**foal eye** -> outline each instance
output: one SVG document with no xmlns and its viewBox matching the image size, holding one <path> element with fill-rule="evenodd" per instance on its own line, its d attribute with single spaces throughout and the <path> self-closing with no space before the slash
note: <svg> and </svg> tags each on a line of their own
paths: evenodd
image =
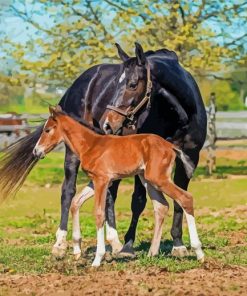
<svg viewBox="0 0 247 296">
<path fill-rule="evenodd" d="M 50 131 L 50 129 L 45 129 L 45 133 L 49 133 Z"/>
</svg>

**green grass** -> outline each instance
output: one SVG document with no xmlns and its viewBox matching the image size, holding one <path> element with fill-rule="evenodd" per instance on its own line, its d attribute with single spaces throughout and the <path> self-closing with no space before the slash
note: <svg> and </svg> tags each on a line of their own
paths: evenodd
<svg viewBox="0 0 247 296">
<path fill-rule="evenodd" d="M 60 189 L 58 185 L 47 188 L 32 185 L 29 179 L 29 184 L 22 189 L 15 199 L 4 202 L 0 208 L 0 273 L 33 273 L 37 274 L 51 272 L 61 272 L 65 274 L 81 274 L 90 264 L 94 255 L 96 240 L 96 233 L 93 215 L 93 200 L 89 200 L 82 208 L 80 216 L 83 236 L 83 247 L 86 260 L 75 263 L 72 256 L 71 245 L 65 260 L 55 261 L 50 254 L 55 238 L 55 233 L 60 219 Z M 195 212 L 197 219 L 198 229 L 208 260 L 212 260 L 225 265 L 247 265 L 247 256 L 245 250 L 247 245 L 246 236 L 246 199 L 247 185 L 246 179 L 204 179 L 200 180 L 196 179 L 191 183 L 190 190 L 195 198 Z M 135 244 L 137 256 L 136 260 L 125 260 L 112 257 L 103 265 L 103 269 L 124 270 L 128 268 L 135 270 L 141 267 L 155 266 L 171 272 L 177 272 L 200 267 L 192 251 L 188 258 L 181 259 L 173 258 L 170 254 L 172 243 L 170 233 L 172 218 L 172 205 L 165 223 L 160 255 L 154 258 L 148 258 L 147 253 L 151 241 L 153 229 L 153 216 L 152 205 L 148 199 L 147 206 L 140 220 Z M 124 184 L 121 189 L 116 204 L 117 226 L 121 240 L 128 228 L 131 216 L 130 210 L 132 186 Z M 184 223 L 184 243 L 189 247 L 189 241 L 186 223 Z M 47 158 L 42 164 L 53 166 L 55 161 L 50 164 Z M 71 224 L 70 222 L 68 237 L 71 241 Z M 240 241 L 235 244 L 234 240 L 240 236 Z"/>
<path fill-rule="evenodd" d="M 33 184 L 43 186 L 47 184 L 53 185 L 54 184 L 61 184 L 63 180 L 64 176 L 64 152 L 53 152 L 48 154 L 45 159 L 41 160 L 31 172 L 27 179 L 26 183 L 33 185 Z M 217 167 L 213 174 L 212 178 L 225 178 L 229 175 L 247 175 L 247 160 L 235 160 L 224 158 L 217 158 Z M 194 177 L 195 179 L 206 176 L 206 169 L 202 162 L 202 164 L 200 164 L 195 172 Z M 87 176 L 79 169 L 79 174 L 77 180 L 77 184 L 79 185 L 88 181 Z M 128 178 L 121 181 L 125 184 L 133 184 L 133 178 Z"/>
</svg>

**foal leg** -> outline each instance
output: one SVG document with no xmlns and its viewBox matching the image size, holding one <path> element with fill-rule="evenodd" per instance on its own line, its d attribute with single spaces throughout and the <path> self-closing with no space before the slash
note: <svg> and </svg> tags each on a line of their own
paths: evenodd
<svg viewBox="0 0 247 296">
<path fill-rule="evenodd" d="M 158 255 L 160 247 L 160 244 L 162 233 L 164 218 L 168 212 L 169 208 L 169 205 L 167 201 L 161 191 L 159 191 L 156 189 L 149 183 L 145 180 L 143 176 L 139 176 L 149 195 L 152 201 L 154 210 L 155 224 L 153 237 L 150 249 L 149 248 L 148 256 L 154 256 Z"/>
<path fill-rule="evenodd" d="M 70 210 L 71 210 L 72 218 L 72 229 L 73 249 L 73 253 L 75 257 L 75 261 L 79 259 L 81 255 L 81 233 L 80 229 L 79 210 L 80 208 L 85 201 L 94 195 L 94 189 L 92 188 L 92 184 L 90 181 L 89 185 L 84 188 L 81 193 L 78 194 L 73 198 Z"/>
<path fill-rule="evenodd" d="M 95 213 L 97 232 L 97 244 L 96 255 L 94 260 L 92 264 L 92 266 L 96 267 L 100 266 L 102 258 L 104 257 L 105 253 L 105 243 L 104 232 L 105 212 L 106 196 L 109 180 L 107 180 L 96 178 L 98 179 L 94 179 L 95 193 Z"/>
<path fill-rule="evenodd" d="M 175 201 L 174 202 L 174 209 L 173 222 L 171 230 L 171 235 L 173 239 L 173 244 L 172 255 L 175 256 L 181 257 L 186 256 L 188 255 L 188 251 L 184 245 L 182 238 L 182 230 L 183 214 L 183 210 L 179 204 Z M 190 180 L 187 176 L 182 163 L 180 159 L 176 159 L 176 166 L 174 178 L 174 183 L 184 190 L 187 190 Z M 193 151 L 189 154 L 187 150 L 186 152 L 190 157 L 196 167 L 198 163 L 199 155 L 199 151 Z"/>
<path fill-rule="evenodd" d="M 123 246 L 122 245 L 119 239 L 118 234 L 116 228 L 115 215 L 115 211 L 114 206 L 117 195 L 117 191 L 121 180 L 115 180 L 107 192 L 106 203 L 106 208 L 105 212 L 106 216 L 106 238 L 107 240 L 110 244 L 112 248 L 112 253 L 114 254 L 119 253 Z"/>
<path fill-rule="evenodd" d="M 67 246 L 66 235 L 67 237 L 67 228 L 69 212 L 70 207 L 72 199 L 75 194 L 76 190 L 76 181 L 78 169 L 80 162 L 74 153 L 66 146 L 66 151 L 64 167 L 65 173 L 65 177 L 62 188 L 61 205 L 61 215 L 60 226 L 56 233 L 56 242 L 53 247 L 52 254 L 57 258 L 63 258 L 66 252 Z"/>
<path fill-rule="evenodd" d="M 161 190 L 176 201 L 183 209 L 185 213 L 188 225 L 190 237 L 191 247 L 195 250 L 197 257 L 198 260 L 202 262 L 204 261 L 204 254 L 201 248 L 201 243 L 199 239 L 196 227 L 194 215 L 193 200 L 192 196 L 189 192 L 185 191 L 174 184 L 168 179 L 164 181 L 160 187 Z"/>
<path fill-rule="evenodd" d="M 135 240 L 136 230 L 139 218 L 144 209 L 145 208 L 147 199 L 146 198 L 146 192 L 145 188 L 142 184 L 138 176 L 135 176 L 135 185 L 134 192 L 132 196 L 131 211 L 132 209 L 132 217 L 130 225 L 128 230 L 124 238 L 125 240 L 125 244 L 122 249 L 120 253 L 121 255 L 125 256 L 129 256 L 133 257 L 135 255 L 133 247 L 133 244 Z"/>
</svg>

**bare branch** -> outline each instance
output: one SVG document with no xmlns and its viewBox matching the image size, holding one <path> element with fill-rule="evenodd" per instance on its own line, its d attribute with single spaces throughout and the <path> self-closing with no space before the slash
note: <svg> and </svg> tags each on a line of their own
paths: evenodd
<svg viewBox="0 0 247 296">
<path fill-rule="evenodd" d="M 17 17 L 19 17 L 24 20 L 24 21 L 29 23 L 35 27 L 35 28 L 44 32 L 50 35 L 57 36 L 59 36 L 59 34 L 57 34 L 50 30 L 44 28 L 37 23 L 35 22 L 31 19 L 29 17 L 27 14 L 27 12 L 25 12 L 18 10 L 12 5 L 10 5 L 10 7 L 13 11 Z"/>
<path fill-rule="evenodd" d="M 119 10 L 126 12 L 128 12 L 126 10 L 119 5 L 115 3 L 111 2 L 113 1 L 106 0 L 102 0 L 105 2 L 111 6 L 112 6 L 118 9 Z"/>
<path fill-rule="evenodd" d="M 245 37 L 247 36 L 247 33 L 245 33 L 245 34 L 239 37 L 234 39 L 233 41 L 226 43 L 224 44 L 227 46 L 236 45 L 237 42 L 241 40 Z"/>
</svg>

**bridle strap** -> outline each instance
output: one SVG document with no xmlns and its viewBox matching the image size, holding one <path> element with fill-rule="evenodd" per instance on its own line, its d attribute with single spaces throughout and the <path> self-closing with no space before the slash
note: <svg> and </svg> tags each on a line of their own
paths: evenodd
<svg viewBox="0 0 247 296">
<path fill-rule="evenodd" d="M 146 66 L 147 72 L 147 82 L 145 95 L 138 105 L 131 110 L 130 109 L 129 111 L 130 107 L 125 111 L 120 109 L 120 108 L 110 105 L 107 105 L 106 109 L 112 110 L 126 117 L 131 120 L 133 120 L 134 117 L 137 112 L 148 102 L 148 106 L 150 103 L 150 102 L 152 86 L 151 76 L 150 67 L 149 63 L 147 63 L 147 68 Z"/>
</svg>

